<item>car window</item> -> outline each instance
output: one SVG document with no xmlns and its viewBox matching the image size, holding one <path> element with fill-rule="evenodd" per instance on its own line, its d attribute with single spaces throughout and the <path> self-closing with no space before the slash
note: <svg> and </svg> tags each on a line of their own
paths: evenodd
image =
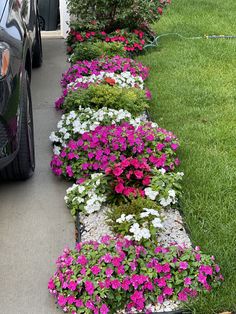
<svg viewBox="0 0 236 314">
<path fill-rule="evenodd" d="M 0 22 L 2 17 L 2 16 L 4 8 L 5 8 L 5 5 L 7 0 L 0 0 Z"/>
</svg>

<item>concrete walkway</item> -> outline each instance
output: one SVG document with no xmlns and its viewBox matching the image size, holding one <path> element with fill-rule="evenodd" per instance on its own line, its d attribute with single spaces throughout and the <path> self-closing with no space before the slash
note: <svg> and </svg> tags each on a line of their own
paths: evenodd
<svg viewBox="0 0 236 314">
<path fill-rule="evenodd" d="M 74 246 L 74 227 L 72 218 L 64 203 L 64 197 L 67 184 L 54 176 L 51 172 L 49 166 L 51 154 L 51 148 L 48 139 L 49 134 L 55 127 L 60 115 L 53 108 L 54 101 L 60 94 L 60 87 L 58 83 L 62 73 L 68 66 L 65 61 L 65 54 L 64 41 L 59 39 L 52 39 L 43 41 L 44 51 L 44 65 L 39 69 L 33 70 L 32 81 L 32 94 L 34 110 L 34 114 L 37 168 L 35 174 L 29 181 L 17 183 L 0 183 L 0 314 L 47 314 L 62 313 L 55 305 L 52 297 L 48 294 L 47 287 L 48 280 L 55 270 L 54 262 L 66 245 Z"/>
</svg>

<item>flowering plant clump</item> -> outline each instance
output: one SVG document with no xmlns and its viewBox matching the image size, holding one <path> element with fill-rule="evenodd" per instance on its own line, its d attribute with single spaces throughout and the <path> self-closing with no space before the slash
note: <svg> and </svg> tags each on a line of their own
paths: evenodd
<svg viewBox="0 0 236 314">
<path fill-rule="evenodd" d="M 181 195 L 181 186 L 180 182 L 182 181 L 183 173 L 184 172 L 168 172 L 163 168 L 162 168 L 158 170 L 153 170 L 153 175 L 150 182 L 149 186 L 144 189 L 145 196 L 154 201 L 155 201 L 163 207 L 174 205 L 178 203 L 178 200 Z"/>
<path fill-rule="evenodd" d="M 107 33 L 104 31 L 86 31 L 82 32 L 75 29 L 71 28 L 67 37 L 67 52 L 69 55 L 75 52 L 76 48 L 80 45 L 86 43 L 96 44 L 99 41 L 112 44 L 117 43 L 121 44 L 124 51 L 134 52 L 138 52 L 142 51 L 145 44 L 145 33 L 142 31 L 137 29 L 130 32 L 129 30 L 125 29 L 119 29 L 111 33 Z"/>
<path fill-rule="evenodd" d="M 131 214 L 125 215 L 124 213 L 118 218 L 112 222 L 112 230 L 117 234 L 123 235 L 126 239 L 131 240 L 135 240 L 133 241 L 139 242 L 145 246 L 145 242 L 146 243 L 148 239 L 154 243 L 157 243 L 157 234 L 159 230 L 163 228 L 162 221 L 164 217 L 161 216 L 158 210 L 154 209 L 147 208 L 143 208 L 142 213 Z"/>
<path fill-rule="evenodd" d="M 134 158 L 134 167 L 142 161 L 145 167 L 156 168 L 163 168 L 168 171 L 174 169 L 176 165 L 179 165 L 179 161 L 176 157 L 176 150 L 178 147 L 178 143 L 174 134 L 158 127 L 154 124 L 150 122 L 146 122 L 136 128 L 130 124 L 126 123 L 121 125 L 99 126 L 93 131 L 82 134 L 77 141 L 71 140 L 69 142 L 59 155 L 54 155 L 51 164 L 53 172 L 57 175 L 62 175 L 68 178 L 77 179 L 95 171 L 104 171 L 109 167 L 113 167 L 114 165 L 123 161 L 127 158 Z M 118 176 L 124 171 L 118 165 L 115 172 Z M 138 180 L 143 180 L 139 175 L 134 174 Z"/>
<path fill-rule="evenodd" d="M 77 111 L 70 111 L 69 113 L 63 114 L 60 120 L 57 125 L 58 130 L 56 132 L 52 132 L 49 138 L 54 144 L 54 154 L 59 155 L 61 151 L 61 147 L 65 147 L 68 142 L 72 139 L 74 140 L 78 140 L 78 136 L 87 132 L 95 130 L 96 126 L 103 125 L 123 124 L 124 122 L 128 122 L 135 127 L 138 127 L 141 123 L 143 117 L 132 118 L 132 114 L 127 111 L 122 109 L 119 110 L 111 109 L 104 107 L 98 110 L 87 108 L 79 107 Z"/>
<path fill-rule="evenodd" d="M 143 80 L 141 76 L 132 76 L 130 72 L 123 72 L 120 74 L 113 73 L 109 73 L 101 71 L 99 75 L 94 75 L 96 74 L 75 79 L 75 81 L 68 84 L 66 88 L 63 90 L 63 94 L 60 98 L 56 100 L 55 105 L 58 109 L 63 106 L 66 96 L 71 96 L 67 95 L 72 91 L 75 91 L 79 89 L 88 89 L 92 84 L 96 86 L 99 84 L 107 85 L 111 87 L 127 88 L 137 88 L 143 90 L 144 88 L 144 84 Z M 151 95 L 149 90 L 146 90 L 145 96 L 146 95 L 145 100 L 151 100 Z M 111 89 L 108 90 L 112 93 Z"/>
<path fill-rule="evenodd" d="M 119 87 L 128 88 L 137 88 L 144 89 L 144 84 L 143 80 L 141 76 L 132 76 L 130 72 L 123 72 L 119 74 L 113 73 L 109 73 L 102 71 L 97 75 L 93 74 L 93 75 L 80 78 L 77 78 L 75 81 L 68 84 L 66 89 L 68 91 L 72 90 L 73 91 L 79 88 L 87 88 L 91 84 L 107 84 L 113 86 L 115 85 Z"/>
<path fill-rule="evenodd" d="M 143 113 L 149 106 L 146 93 L 142 90 L 137 88 L 121 88 L 116 85 L 112 86 L 108 84 L 102 84 L 100 85 L 91 85 L 86 89 L 78 89 L 74 91 L 69 92 L 67 96 L 59 99 L 55 104 L 57 109 L 62 109 L 65 113 L 73 110 L 77 111 L 80 106 L 85 107 L 91 107 L 97 109 L 104 107 L 112 108 L 113 109 L 118 110 L 122 109 L 127 110 L 132 114 L 137 116 Z"/>
<path fill-rule="evenodd" d="M 101 71 L 109 73 L 114 73 L 119 74 L 123 72 L 130 72 L 132 76 L 141 76 L 143 80 L 146 80 L 149 74 L 149 69 L 142 64 L 142 63 L 129 58 L 125 58 L 118 56 L 111 58 L 102 58 L 97 60 L 87 61 L 86 60 L 78 62 L 71 67 L 62 75 L 61 86 L 65 89 L 69 83 L 74 82 L 77 78 L 81 78 L 84 76 L 99 75 Z"/>
<path fill-rule="evenodd" d="M 198 293 L 207 292 L 219 285 L 223 278 L 220 272 L 220 267 L 214 262 L 214 258 L 204 254 L 198 248 L 194 249 L 177 246 L 163 247 L 150 245 L 148 251 L 143 245 L 138 245 L 134 242 L 123 238 L 112 239 L 108 236 L 103 236 L 100 243 L 94 241 L 78 243 L 74 250 L 66 249 L 57 261 L 57 270 L 48 283 L 48 289 L 64 312 L 68 312 L 72 314 L 81 313 L 114 313 L 118 310 L 126 310 L 130 312 L 147 310 L 150 306 L 168 299 L 172 300 L 187 301 L 198 296 Z"/>
<path fill-rule="evenodd" d="M 111 179 L 112 185 L 114 192 L 116 198 L 120 196 L 128 198 L 131 197 L 145 196 L 144 188 L 150 184 L 152 173 L 151 169 L 146 158 L 142 158 L 140 159 L 132 157 L 123 159 L 121 162 L 114 164 L 113 166 L 105 168 L 105 172 Z"/>
<path fill-rule="evenodd" d="M 78 42 L 73 45 L 73 53 L 69 55 L 68 61 L 72 64 L 78 62 L 76 61 L 91 60 L 97 59 L 103 57 L 113 57 L 117 55 L 119 55 L 122 57 L 126 57 L 129 55 L 128 54 L 121 43 L 117 42 L 104 42 L 100 41 L 102 42 L 87 42 L 82 44 Z M 67 51 L 72 49 L 68 48 L 67 47 Z"/>
<path fill-rule="evenodd" d="M 90 214 L 94 212 L 99 211 L 104 203 L 107 199 L 106 195 L 108 194 L 108 190 L 109 186 L 108 186 L 106 178 L 103 174 L 99 173 L 95 173 L 91 175 L 91 179 L 89 179 L 80 184 L 79 185 L 75 184 L 71 187 L 67 189 L 65 199 L 68 208 L 70 209 L 72 216 L 76 216 L 78 212 L 82 212 L 85 214 Z"/>
</svg>

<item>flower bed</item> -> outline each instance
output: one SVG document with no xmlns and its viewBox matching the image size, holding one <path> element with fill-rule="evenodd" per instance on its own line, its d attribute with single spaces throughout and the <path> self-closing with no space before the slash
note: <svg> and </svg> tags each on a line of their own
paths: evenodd
<svg viewBox="0 0 236 314">
<path fill-rule="evenodd" d="M 71 111 L 67 113 L 62 115 L 61 119 L 57 125 L 58 130 L 56 132 L 52 132 L 49 138 L 54 145 L 54 154 L 59 155 L 61 151 L 61 147 L 65 147 L 69 140 L 78 140 L 79 135 L 88 132 L 95 130 L 96 127 L 100 125 L 109 125 L 114 124 L 119 125 L 125 122 L 129 123 L 135 127 L 138 127 L 143 119 L 143 117 L 132 118 L 131 113 L 123 109 L 117 110 L 104 107 L 98 110 L 96 110 L 89 108 L 78 107 L 77 111 Z"/>
<path fill-rule="evenodd" d="M 146 123 L 136 128 L 132 125 L 128 124 L 124 124 L 120 126 L 113 125 L 109 126 L 99 126 L 93 131 L 87 132 L 81 135 L 77 141 L 71 140 L 63 149 L 60 155 L 54 155 L 51 164 L 53 172 L 57 175 L 62 175 L 67 178 L 72 178 L 76 180 L 98 170 L 105 172 L 115 165 L 117 171 L 111 173 L 117 178 L 119 173 L 123 173 L 122 167 L 131 167 L 143 169 L 148 173 L 152 170 L 150 167 L 159 168 L 164 168 L 167 170 L 172 170 L 180 164 L 175 152 L 178 147 L 177 139 L 172 133 L 160 128 L 153 127 L 151 123 Z M 133 162 L 125 161 L 128 158 L 132 158 Z M 139 179 L 137 174 L 135 178 Z"/>
<path fill-rule="evenodd" d="M 151 98 L 150 92 L 145 89 L 145 82 L 149 74 L 149 69 L 140 63 L 124 56 L 126 52 L 142 51 L 149 28 L 148 23 L 162 14 L 163 9 L 169 1 L 128 1 L 125 13 L 117 1 L 108 7 L 105 0 L 96 2 L 96 6 L 88 5 L 77 0 L 69 0 L 69 7 L 75 15 L 79 12 L 77 27 L 72 28 L 67 39 L 68 51 L 74 64 L 64 73 L 61 81 L 62 95 L 56 102 L 56 108 L 64 111 L 55 131 L 50 135 L 54 153 L 51 163 L 52 172 L 74 182 L 73 186 L 68 189 L 65 198 L 66 204 L 75 220 L 80 218 L 84 231 L 82 238 L 88 240 L 77 244 L 75 250 L 66 249 L 57 262 L 57 271 L 49 282 L 48 289 L 64 312 L 72 314 L 81 313 L 119 313 L 143 311 L 149 312 L 180 308 L 182 302 L 187 302 L 203 293 L 208 293 L 223 280 L 219 266 L 215 263 L 214 258 L 204 254 L 197 247 L 193 249 L 178 210 L 183 173 L 175 171 L 180 163 L 177 154 L 179 144 L 175 135 L 150 121 L 144 112 L 152 104 L 146 100 Z M 98 14 L 92 30 L 90 23 L 85 20 L 93 14 Z M 117 8 L 108 17 L 104 18 L 113 5 Z M 136 29 L 135 24 L 139 24 L 145 32 Z M 84 19 L 82 29 L 80 18 Z M 122 26 L 120 30 L 116 30 L 118 25 Z M 121 54 L 112 57 L 115 52 Z M 108 56 L 101 58 L 101 53 Z M 110 18 L 111 24 L 106 24 Z M 100 30 L 102 24 L 105 28 Z"/>
<path fill-rule="evenodd" d="M 164 247 L 160 246 L 146 248 L 126 239 L 112 239 L 108 236 L 104 236 L 100 242 L 78 243 L 75 250 L 66 249 L 57 261 L 57 270 L 55 274 L 50 280 L 48 286 L 50 292 L 56 299 L 59 306 L 65 311 L 73 314 L 86 312 L 99 313 L 115 313 L 119 310 L 136 311 L 144 311 L 149 312 L 152 305 L 157 301 L 162 304 L 166 299 L 177 299 L 182 302 L 195 297 L 200 293 L 207 292 L 217 285 L 222 279 L 219 266 L 214 262 L 214 258 L 204 254 L 198 249 L 189 249 L 179 246 Z"/>
<path fill-rule="evenodd" d="M 130 72 L 132 76 L 141 76 L 143 80 L 146 80 L 149 74 L 149 69 L 141 64 L 141 63 L 129 58 L 125 58 L 118 56 L 111 58 L 103 58 L 96 60 L 88 61 L 86 60 L 78 62 L 69 68 L 62 76 L 63 77 L 61 83 L 64 88 L 70 83 L 75 81 L 77 78 L 81 78 L 84 76 L 99 75 L 101 71 L 110 73 L 114 73 L 119 74 L 123 72 Z"/>
</svg>

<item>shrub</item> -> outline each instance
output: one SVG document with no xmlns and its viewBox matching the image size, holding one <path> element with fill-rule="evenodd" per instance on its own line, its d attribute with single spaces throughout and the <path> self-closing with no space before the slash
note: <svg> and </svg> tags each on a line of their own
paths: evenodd
<svg viewBox="0 0 236 314">
<path fill-rule="evenodd" d="M 97 45 L 90 43 L 85 43 L 82 45 L 75 45 L 74 50 L 73 48 L 73 53 L 70 58 L 70 62 L 73 63 L 74 63 L 77 61 L 87 60 L 90 61 L 98 58 L 102 56 L 103 52 L 102 51 Z"/>
<path fill-rule="evenodd" d="M 157 20 L 158 20 L 162 13 L 163 8 L 171 1 L 169 0 L 155 0 L 151 1 L 143 0 L 125 0 L 125 6 L 123 0 L 92 0 L 68 0 L 68 8 L 71 15 L 75 15 L 80 26 L 80 29 L 84 30 L 91 29 L 100 29 L 110 32 L 118 28 L 125 28 L 134 29 L 141 26 L 147 29 L 148 24 L 152 23 Z M 92 23 L 93 27 L 90 27 Z"/>
<path fill-rule="evenodd" d="M 86 89 L 78 89 L 72 92 L 69 92 L 64 101 L 60 106 L 66 113 L 72 110 L 77 110 L 80 106 L 85 107 L 89 107 L 93 109 L 99 109 L 103 107 L 112 108 L 116 110 L 124 109 L 130 112 L 131 114 L 136 116 L 142 114 L 148 107 L 147 99 L 145 91 L 134 88 L 120 88 L 120 87 L 101 84 L 102 85 L 91 85 Z"/>
<path fill-rule="evenodd" d="M 177 143 L 176 137 L 172 133 L 157 127 L 150 122 L 146 122 L 136 128 L 128 123 L 125 123 L 119 126 L 115 125 L 107 126 L 99 126 L 93 131 L 87 132 L 81 135 L 77 141 L 71 140 L 69 142 L 59 155 L 54 155 L 51 164 L 53 172 L 57 175 L 62 175 L 67 178 L 76 180 L 97 171 L 105 172 L 107 168 L 111 167 L 122 162 L 127 158 L 131 158 L 135 161 L 134 168 L 136 164 L 144 163 L 146 169 L 153 168 L 165 168 L 167 171 L 172 170 L 180 163 L 176 156 L 176 147 L 170 147 Z M 117 171 L 112 174 L 119 174 L 123 171 L 117 167 Z"/>
<path fill-rule="evenodd" d="M 119 43 L 96 42 L 94 43 L 86 42 L 88 43 L 78 44 L 76 44 L 71 55 L 69 59 L 71 63 L 75 64 L 78 61 L 88 60 L 89 61 L 102 57 L 113 57 L 117 55 L 119 55 L 126 58 L 127 54 L 123 45 Z"/>
<path fill-rule="evenodd" d="M 219 285 L 223 278 L 220 272 L 220 267 L 214 262 L 214 258 L 204 254 L 197 248 L 193 249 L 177 246 L 163 247 L 150 245 L 148 250 L 142 246 L 126 239 L 112 239 L 105 235 L 100 242 L 78 243 L 74 250 L 66 249 L 57 261 L 57 270 L 48 283 L 48 289 L 64 312 L 75 313 L 116 313 L 116 311 L 124 309 L 129 312 L 136 311 L 148 311 L 149 307 L 168 299 L 172 300 L 187 301 L 201 293 L 209 292 L 213 288 Z"/>
</svg>

